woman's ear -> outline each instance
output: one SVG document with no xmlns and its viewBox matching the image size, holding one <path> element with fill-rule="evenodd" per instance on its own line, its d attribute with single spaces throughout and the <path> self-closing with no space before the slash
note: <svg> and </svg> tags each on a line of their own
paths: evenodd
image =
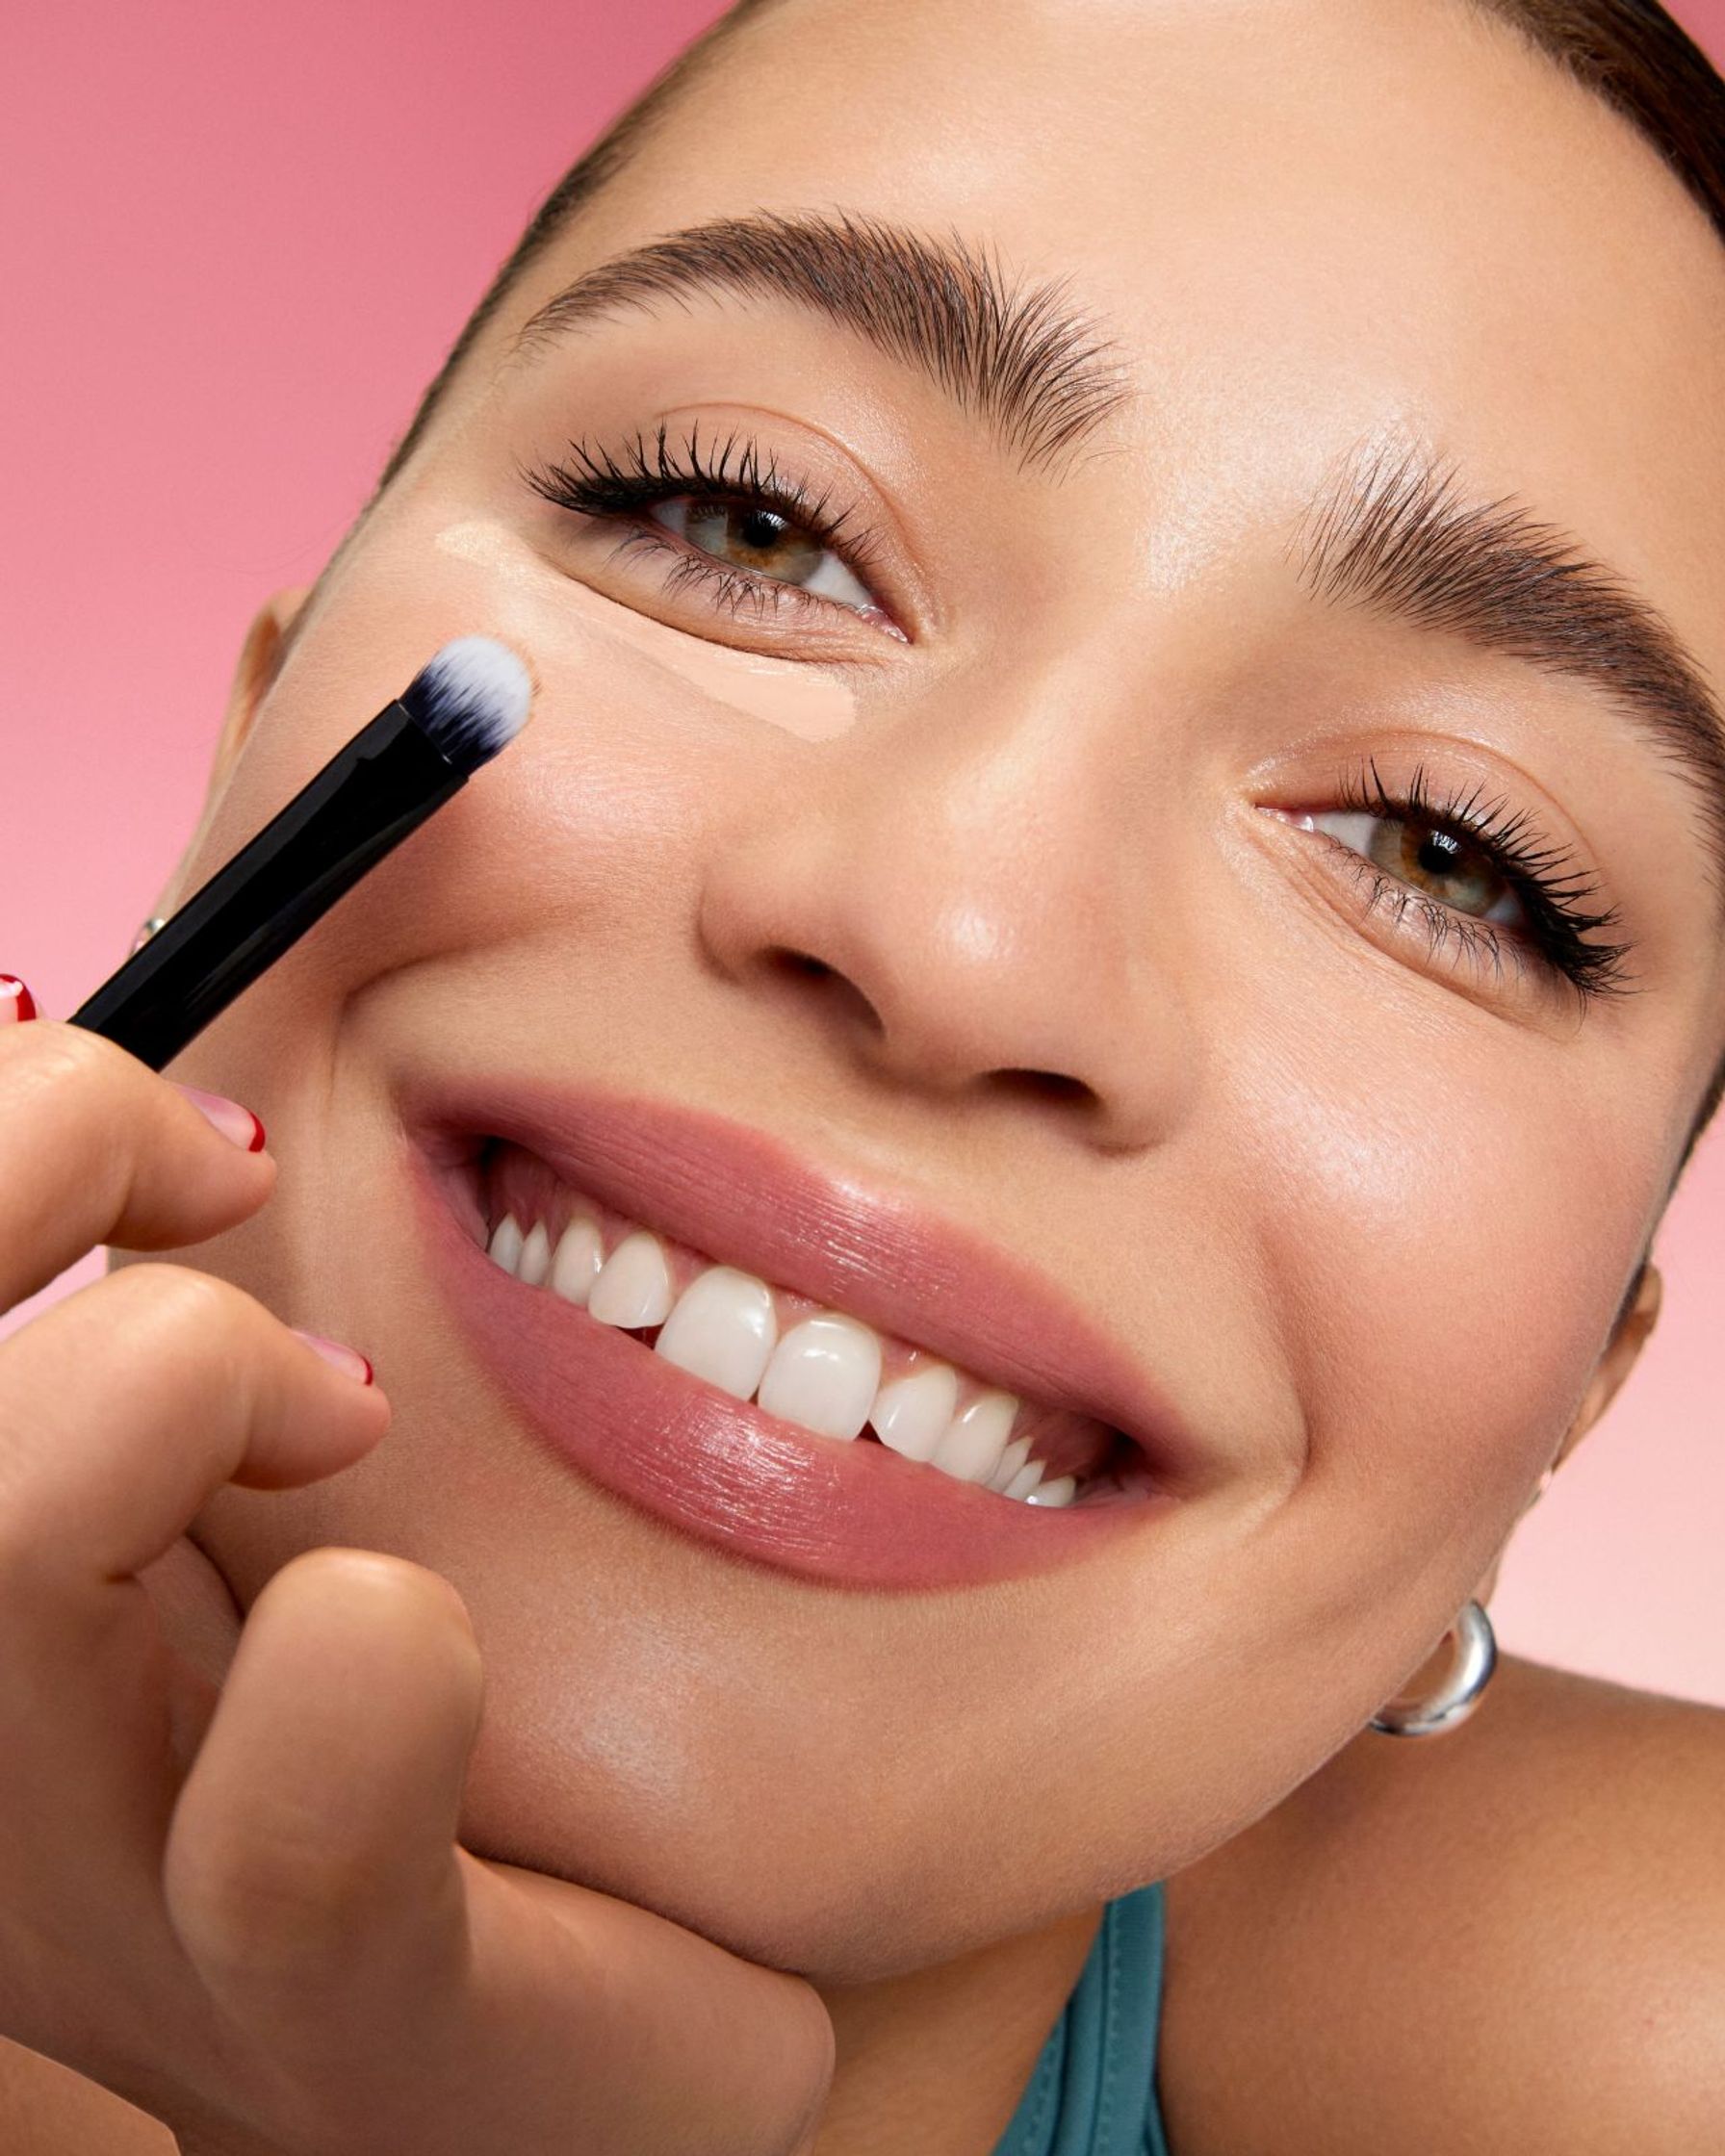
<svg viewBox="0 0 1725 2156">
<path fill-rule="evenodd" d="M 1603 1414 L 1629 1374 L 1656 1324 L 1662 1296 L 1662 1278 L 1656 1265 L 1645 1259 L 1627 1292 L 1608 1345 L 1595 1370 L 1585 1396 L 1552 1467 L 1560 1464 Z"/>
<path fill-rule="evenodd" d="M 164 889 L 158 893 L 154 913 L 166 916 L 188 895 L 190 886 L 184 881 L 187 862 L 194 859 L 254 722 L 258 708 L 280 669 L 285 654 L 290 629 L 309 598 L 310 586 L 282 589 L 271 595 L 253 617 L 239 654 L 214 755 L 199 820 Z"/>
<path fill-rule="evenodd" d="M 1609 1341 L 1597 1364 L 1582 1403 L 1550 1467 L 1554 1473 L 1597 1422 L 1623 1384 L 1656 1324 L 1662 1296 L 1662 1278 L 1656 1265 L 1645 1259 L 1627 1291 Z M 1474 1596 L 1483 1605 L 1495 1587 L 1504 1553 L 1501 1550 Z M 1531 1498 L 1522 1516 L 1535 1501 Z"/>
<path fill-rule="evenodd" d="M 305 603 L 311 587 L 294 587 L 272 593 L 254 615 L 240 652 L 218 741 L 206 795 L 205 815 L 223 791 L 254 722 L 258 708 L 280 669 L 290 629 Z"/>
</svg>

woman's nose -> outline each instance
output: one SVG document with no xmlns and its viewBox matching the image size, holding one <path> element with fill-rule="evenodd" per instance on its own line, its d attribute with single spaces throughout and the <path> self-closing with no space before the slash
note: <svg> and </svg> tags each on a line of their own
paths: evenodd
<svg viewBox="0 0 1725 2156">
<path fill-rule="evenodd" d="M 1103 1148 L 1128 1149 L 1158 1142 L 1178 1119 L 1196 1078 L 1196 1044 L 1179 968 L 1165 962 L 1173 922 L 1146 917 L 1157 885 L 1097 744 L 1053 723 L 938 739 L 931 728 L 907 746 L 911 721 L 900 721 L 893 738 L 849 739 L 841 756 L 809 763 L 800 778 L 764 789 L 760 808 L 715 848 L 704 883 L 699 929 L 709 957 L 729 979 L 764 996 L 778 1023 L 819 1029 L 832 1048 L 888 1082 L 932 1092 L 1035 1103 Z"/>
</svg>

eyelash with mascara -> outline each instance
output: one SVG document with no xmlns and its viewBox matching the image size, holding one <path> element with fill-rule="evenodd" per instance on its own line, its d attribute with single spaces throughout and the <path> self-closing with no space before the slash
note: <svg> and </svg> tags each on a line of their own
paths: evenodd
<svg viewBox="0 0 1725 2156">
<path fill-rule="evenodd" d="M 637 430 L 617 451 L 572 441 L 563 459 L 521 470 L 524 481 L 536 495 L 560 507 L 597 519 L 638 518 L 657 504 L 680 498 L 768 508 L 793 523 L 823 547 L 830 547 L 865 581 L 877 549 L 871 533 L 856 525 L 854 509 L 836 507 L 831 490 L 813 496 L 801 482 L 782 473 L 770 452 L 764 458 L 753 438 L 733 432 L 704 444 L 696 425 L 676 445 L 662 423 L 651 435 Z M 698 589 L 710 603 L 736 616 L 749 607 L 758 619 L 784 611 L 858 618 L 857 610 L 783 579 L 757 575 L 688 549 L 657 525 L 638 525 L 624 533 L 616 551 L 648 552 L 668 562 L 665 590 L 668 597 Z"/>
<path fill-rule="evenodd" d="M 1480 851 L 1502 876 L 1526 914 L 1536 959 L 1572 986 L 1583 1001 L 1635 992 L 1626 969 L 1631 944 L 1591 940 L 1620 918 L 1616 907 L 1589 908 L 1599 886 L 1570 865 L 1572 855 L 1543 840 L 1527 809 L 1510 809 L 1504 797 L 1482 802 L 1480 785 L 1435 800 L 1427 788 L 1423 764 L 1400 795 L 1385 788 L 1374 760 L 1337 780 L 1336 808 L 1397 817 L 1417 828 L 1451 834 Z M 1527 937 L 1461 912 L 1381 871 L 1374 861 L 1332 838 L 1368 888 L 1368 909 L 1385 908 L 1399 925 L 1411 913 L 1427 936 L 1432 957 L 1451 947 L 1475 965 L 1500 979 L 1506 960 L 1520 969 L 1527 963 Z"/>
</svg>

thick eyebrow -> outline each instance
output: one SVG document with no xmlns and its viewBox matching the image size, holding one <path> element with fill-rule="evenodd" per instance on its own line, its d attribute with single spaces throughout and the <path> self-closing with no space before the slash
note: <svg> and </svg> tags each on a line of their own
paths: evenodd
<svg viewBox="0 0 1725 2156">
<path fill-rule="evenodd" d="M 1614 573 L 1583 554 L 1578 542 L 1510 496 L 1470 503 L 1457 470 L 1426 444 L 1378 440 L 1354 450 L 1301 520 L 1289 546 L 1303 582 L 1321 599 L 1441 631 L 1600 688 L 1699 796 L 1714 892 L 1725 905 L 1725 722 L 1704 673 L 1662 616 Z"/>
<path fill-rule="evenodd" d="M 654 240 L 589 270 L 537 311 L 515 340 L 518 352 L 622 309 L 688 302 L 704 294 L 775 299 L 814 312 L 926 375 L 1026 466 L 1045 467 L 1094 430 L 1128 393 L 1110 342 L 1091 318 L 1068 306 L 1066 280 L 1010 281 L 993 253 L 954 235 L 940 242 L 873 216 L 840 213 L 787 215 L 765 213 L 713 220 Z"/>
</svg>

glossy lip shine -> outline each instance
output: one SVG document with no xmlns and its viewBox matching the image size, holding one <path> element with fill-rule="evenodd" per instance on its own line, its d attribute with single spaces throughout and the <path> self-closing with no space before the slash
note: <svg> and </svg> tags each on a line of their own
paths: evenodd
<svg viewBox="0 0 1725 2156">
<path fill-rule="evenodd" d="M 413 1183 L 434 1266 L 452 1311 L 481 1361 L 551 1451 L 586 1476 L 679 1530 L 737 1555 L 811 1578 L 855 1587 L 931 1589 L 1019 1577 L 1064 1566 L 1166 1515 L 1194 1464 L 1182 1433 L 1129 1362 L 1046 1290 L 970 1239 L 807 1168 L 776 1143 L 726 1120 L 661 1103 L 580 1094 L 512 1081 L 477 1082 L 414 1098 L 404 1116 L 414 1142 Z M 649 1227 L 928 1347 L 1025 1393 L 1078 1404 L 1131 1432 L 1144 1446 L 1160 1488 L 1155 1495 L 1081 1507 L 1043 1508 L 1006 1500 L 870 1442 L 825 1439 L 719 1392 L 548 1292 L 515 1281 L 488 1257 L 471 1165 L 479 1140 L 495 1136 L 535 1152 L 568 1184 Z"/>
</svg>

